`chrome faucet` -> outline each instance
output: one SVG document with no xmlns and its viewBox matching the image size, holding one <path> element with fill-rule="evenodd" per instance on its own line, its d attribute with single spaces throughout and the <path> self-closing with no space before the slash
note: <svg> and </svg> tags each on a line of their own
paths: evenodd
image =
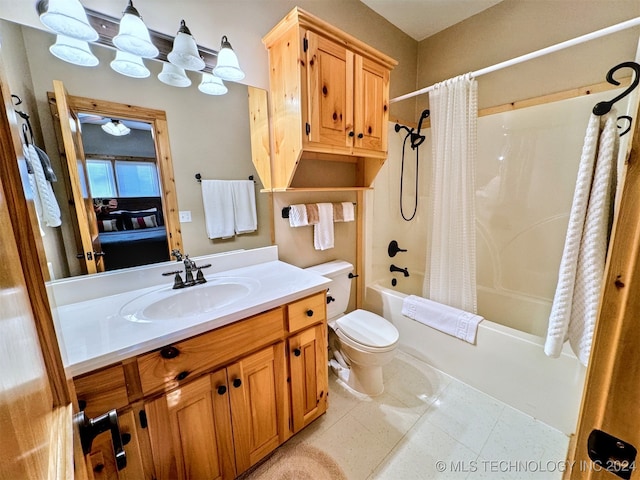
<svg viewBox="0 0 640 480">
<path fill-rule="evenodd" d="M 195 262 L 189 258 L 188 254 L 184 255 L 178 250 L 172 250 L 171 255 L 176 257 L 177 261 L 182 261 L 185 268 L 185 278 L 183 282 L 180 270 L 162 273 L 163 276 L 175 275 L 173 289 L 178 289 L 193 286 L 207 282 L 201 270 L 212 266 L 208 264 L 197 266 Z M 193 271 L 197 271 L 195 279 L 194 280 Z"/>
<path fill-rule="evenodd" d="M 390 272 L 396 272 L 403 273 L 404 277 L 409 277 L 408 267 L 403 269 L 392 264 L 390 267 Z"/>
</svg>

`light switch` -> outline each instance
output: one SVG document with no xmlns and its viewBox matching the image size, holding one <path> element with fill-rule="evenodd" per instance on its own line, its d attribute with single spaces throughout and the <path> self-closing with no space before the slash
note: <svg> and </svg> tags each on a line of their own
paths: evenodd
<svg viewBox="0 0 640 480">
<path fill-rule="evenodd" d="M 181 223 L 185 223 L 190 222 L 192 221 L 191 216 L 191 211 L 179 211 L 179 219 Z"/>
</svg>

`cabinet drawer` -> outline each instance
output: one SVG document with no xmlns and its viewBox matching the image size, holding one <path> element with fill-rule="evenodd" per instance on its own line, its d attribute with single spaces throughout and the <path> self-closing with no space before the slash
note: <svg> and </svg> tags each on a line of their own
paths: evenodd
<svg viewBox="0 0 640 480">
<path fill-rule="evenodd" d="M 190 380 L 198 374 L 229 362 L 247 353 L 268 345 L 282 338 L 285 334 L 283 308 L 279 307 L 264 313 L 174 344 L 141 356 L 137 360 L 143 394 L 162 390 L 166 391 L 176 387 L 184 380 Z"/>
<path fill-rule="evenodd" d="M 325 291 L 292 303 L 287 306 L 288 312 L 288 332 L 295 332 L 306 327 L 322 321 L 326 319 L 326 299 Z"/>
<path fill-rule="evenodd" d="M 121 365 L 116 365 L 102 370 L 78 377 L 73 380 L 78 400 L 81 405 L 85 405 L 84 409 L 88 417 L 92 418 L 96 416 L 101 415 L 112 409 L 124 408 L 128 403 L 128 398 L 124 370 Z"/>
</svg>

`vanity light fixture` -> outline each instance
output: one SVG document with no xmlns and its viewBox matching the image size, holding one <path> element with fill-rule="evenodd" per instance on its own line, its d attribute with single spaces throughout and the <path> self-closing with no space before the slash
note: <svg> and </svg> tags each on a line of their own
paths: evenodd
<svg viewBox="0 0 640 480">
<path fill-rule="evenodd" d="M 98 40 L 99 36 L 97 32 L 90 24 L 83 6 L 79 0 L 48 0 L 48 5 L 39 6 L 40 21 L 51 30 L 58 34 L 84 41 L 90 42 Z"/>
<path fill-rule="evenodd" d="M 221 38 L 221 48 L 217 56 L 217 63 L 213 70 L 214 75 L 224 80 L 233 81 L 240 81 L 245 77 L 245 73 L 240 69 L 238 59 L 229 42 L 226 35 Z"/>
<path fill-rule="evenodd" d="M 158 79 L 162 82 L 168 85 L 178 87 L 189 87 L 192 83 L 190 78 L 186 74 L 184 69 L 177 66 L 171 63 L 163 63 L 162 71 L 158 75 Z"/>
<path fill-rule="evenodd" d="M 184 20 L 181 21 L 180 27 L 174 39 L 172 51 L 166 56 L 169 62 L 183 69 L 195 71 L 202 70 L 205 66 L 205 62 L 200 56 L 196 42 L 186 24 Z"/>
<path fill-rule="evenodd" d="M 111 68 L 120 74 L 134 78 L 145 78 L 149 76 L 150 72 L 146 67 L 140 57 L 123 51 L 117 50 L 115 59 L 110 64 Z"/>
<path fill-rule="evenodd" d="M 111 135 L 116 136 L 122 136 L 126 135 L 130 133 L 130 128 L 129 128 L 118 120 L 111 120 L 107 123 L 106 123 L 101 126 L 102 130 Z"/>
<path fill-rule="evenodd" d="M 99 60 L 91 51 L 87 42 L 57 34 L 56 41 L 49 49 L 54 56 L 62 60 L 79 66 L 92 67 L 99 64 Z"/>
<path fill-rule="evenodd" d="M 133 5 L 132 0 L 129 0 L 119 24 L 119 31 L 112 41 L 115 46 L 120 50 L 144 58 L 155 58 L 159 53 L 158 48 L 152 43 L 149 32 L 138 11 Z"/>
<path fill-rule="evenodd" d="M 223 95 L 227 93 L 228 89 L 220 78 L 210 73 L 203 72 L 202 76 L 202 80 L 198 87 L 199 91 L 206 94 L 211 95 Z"/>
</svg>

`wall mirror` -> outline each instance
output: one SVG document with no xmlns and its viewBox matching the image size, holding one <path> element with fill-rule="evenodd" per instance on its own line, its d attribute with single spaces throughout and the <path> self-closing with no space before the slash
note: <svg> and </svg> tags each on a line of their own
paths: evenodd
<svg viewBox="0 0 640 480">
<path fill-rule="evenodd" d="M 162 62 L 144 60 L 152 75 L 144 79 L 128 78 L 117 73 L 109 67 L 115 50 L 92 44 L 91 49 L 100 62 L 98 66 L 90 68 L 71 65 L 56 58 L 49 53 L 49 47 L 56 41 L 53 34 L 0 19 L 0 35 L 3 40 L 2 53 L 12 91 L 25 99 L 24 108 L 31 116 L 38 141 L 50 156 L 56 172 L 68 183 L 66 155 L 59 151 L 60 140 L 51 111 L 50 96 L 54 94 L 54 80 L 60 80 L 72 100 L 86 99 L 84 107 L 75 106 L 81 130 L 88 132 L 97 126 L 89 119 L 99 117 L 152 124 L 156 119 L 139 114 L 144 111 L 164 112 L 168 155 L 156 151 L 159 165 L 168 158 L 167 174 L 159 173 L 162 192 L 162 218 L 170 245 L 194 256 L 270 245 L 272 241 L 268 196 L 259 193 L 261 185 L 251 157 L 247 86 L 227 81 L 228 93 L 222 96 L 208 96 L 197 90 L 200 74 L 187 72 L 193 84 L 185 89 L 162 84 L 157 78 L 162 68 Z M 207 239 L 200 183 L 195 180 L 196 173 L 205 179 L 245 180 L 251 176 L 256 179 L 257 231 L 225 239 Z M 71 187 L 59 181 L 53 186 L 62 211 L 62 227 L 44 229 L 43 242 L 51 276 L 56 279 L 93 272 L 76 260 L 78 227 L 77 214 L 65 205 L 72 199 Z M 124 205 L 121 196 L 100 194 L 83 208 L 91 221 L 99 220 L 93 203 L 117 199 L 118 210 L 136 212 L 155 208 L 152 204 Z M 119 154 L 102 152 L 103 160 L 117 162 Z M 158 149 L 157 123 L 150 127 L 155 145 Z M 179 221 L 178 212 L 184 212 L 192 221 Z M 88 251 L 103 251 L 85 244 L 84 255 Z M 166 189 L 173 179 L 174 193 Z M 101 160 L 91 151 L 91 160 Z M 94 268 L 98 273 L 105 265 Z"/>
</svg>

